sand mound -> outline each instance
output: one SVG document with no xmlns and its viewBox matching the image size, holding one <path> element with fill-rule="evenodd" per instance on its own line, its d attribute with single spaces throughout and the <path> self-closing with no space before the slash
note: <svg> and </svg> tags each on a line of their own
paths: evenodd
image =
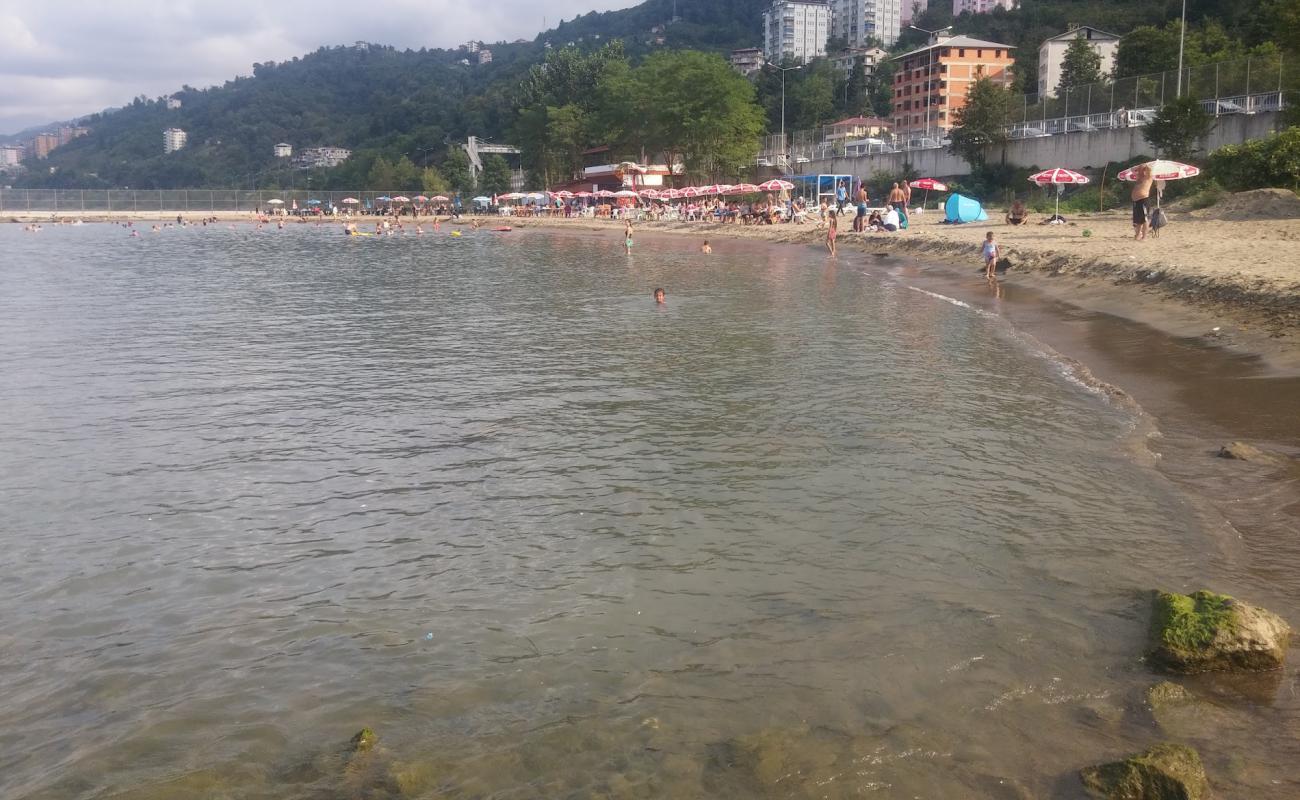
<svg viewBox="0 0 1300 800">
<path fill-rule="evenodd" d="M 1300 218 L 1300 196 L 1290 190 L 1274 188 L 1269 188 L 1230 194 L 1214 206 L 1191 213 L 1196 217 L 1201 219 L 1230 221 L 1291 219 Z"/>
</svg>

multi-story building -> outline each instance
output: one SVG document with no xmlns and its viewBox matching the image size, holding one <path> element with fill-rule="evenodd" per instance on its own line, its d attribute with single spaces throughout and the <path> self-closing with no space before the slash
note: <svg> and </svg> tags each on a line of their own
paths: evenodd
<svg viewBox="0 0 1300 800">
<path fill-rule="evenodd" d="M 493 54 L 491 50 L 486 48 L 482 48 L 477 53 L 477 63 L 480 65 L 491 63 L 493 59 Z"/>
<path fill-rule="evenodd" d="M 282 142 L 274 145 L 273 149 L 274 157 L 279 158 L 287 158 L 291 157 L 293 153 L 293 149 L 291 144 Z"/>
<path fill-rule="evenodd" d="M 928 8 L 928 0 L 903 0 L 901 14 L 901 25 L 906 26 L 910 24 L 914 18 L 918 16 Z"/>
<path fill-rule="evenodd" d="M 1040 96 L 1054 96 L 1061 77 L 1063 59 L 1071 43 L 1076 39 L 1083 39 L 1101 56 L 1100 71 L 1102 75 L 1108 75 L 1112 72 L 1119 43 L 1121 37 L 1087 26 L 1072 26 L 1066 32 L 1046 39 L 1039 48 L 1039 61 L 1037 87 Z"/>
<path fill-rule="evenodd" d="M 953 0 L 953 15 L 957 16 L 963 13 L 970 13 L 974 14 L 987 13 L 998 7 L 1008 11 L 1013 10 L 1019 6 L 1019 0 Z"/>
<path fill-rule="evenodd" d="M 12 169 L 20 166 L 26 150 L 20 145 L 5 145 L 0 147 L 0 169 Z"/>
<path fill-rule="evenodd" d="M 63 126 L 59 128 L 57 133 L 59 141 L 59 146 L 66 145 L 76 138 L 87 135 L 90 132 L 88 128 L 77 126 Z"/>
<path fill-rule="evenodd" d="M 902 22 L 903 3 L 909 0 L 830 0 L 831 12 L 831 37 L 845 39 L 849 48 L 862 48 L 878 41 L 889 47 L 899 38 Z"/>
<path fill-rule="evenodd" d="M 304 148 L 294 159 L 294 163 L 297 167 L 305 169 L 318 168 L 331 168 L 339 166 L 351 156 L 352 151 L 346 148 L 325 146 L 325 147 Z"/>
<path fill-rule="evenodd" d="M 166 106 L 168 110 L 176 110 L 182 108 L 183 102 L 180 97 L 173 96 L 166 99 Z"/>
<path fill-rule="evenodd" d="M 763 50 L 759 48 L 745 48 L 731 51 L 729 64 L 743 75 L 748 76 L 762 69 L 764 62 Z"/>
<path fill-rule="evenodd" d="M 824 0 L 776 0 L 763 16 L 764 32 L 764 55 L 767 60 L 779 63 L 787 59 L 803 63 L 824 55 L 831 28 L 831 9 Z"/>
<path fill-rule="evenodd" d="M 894 77 L 893 121 L 895 133 L 904 137 L 945 132 L 954 125 L 956 112 L 963 107 L 971 84 L 981 78 L 988 78 L 1003 86 L 1011 86 L 1012 80 L 1013 46 L 980 40 L 965 36 L 936 38 L 932 43 L 895 57 L 898 67 Z"/>
<path fill-rule="evenodd" d="M 184 130 L 177 128 L 169 128 L 164 131 L 164 153 L 172 153 L 181 150 L 187 145 L 188 135 Z"/>
<path fill-rule="evenodd" d="M 855 66 L 861 61 L 863 75 L 870 75 L 875 72 L 876 68 L 889 55 L 883 48 L 853 48 L 831 55 L 829 59 L 833 67 L 847 79 L 851 78 Z"/>
<path fill-rule="evenodd" d="M 57 133 L 41 133 L 32 139 L 28 145 L 28 149 L 32 157 L 39 159 L 43 159 L 47 158 L 50 152 L 57 148 L 60 144 L 60 140 Z"/>
</svg>

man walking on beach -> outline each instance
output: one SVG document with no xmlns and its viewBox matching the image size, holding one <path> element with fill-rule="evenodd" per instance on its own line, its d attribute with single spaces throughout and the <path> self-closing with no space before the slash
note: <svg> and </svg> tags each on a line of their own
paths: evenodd
<svg viewBox="0 0 1300 800">
<path fill-rule="evenodd" d="M 1141 165 L 1136 169 L 1134 186 L 1131 191 L 1132 209 L 1132 220 L 1135 233 L 1134 240 L 1145 240 L 1149 227 L 1149 211 L 1148 204 L 1153 182 L 1151 168 L 1146 165 Z"/>
</svg>

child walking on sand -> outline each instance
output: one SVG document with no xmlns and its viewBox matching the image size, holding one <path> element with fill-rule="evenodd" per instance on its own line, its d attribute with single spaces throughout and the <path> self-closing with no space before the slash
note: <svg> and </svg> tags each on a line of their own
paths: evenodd
<svg viewBox="0 0 1300 800">
<path fill-rule="evenodd" d="M 992 280 L 996 278 L 996 268 L 1000 255 L 1000 250 L 999 246 L 995 241 L 993 232 L 989 231 L 983 244 L 982 250 L 982 254 L 985 261 L 985 272 L 986 278 Z"/>
</svg>

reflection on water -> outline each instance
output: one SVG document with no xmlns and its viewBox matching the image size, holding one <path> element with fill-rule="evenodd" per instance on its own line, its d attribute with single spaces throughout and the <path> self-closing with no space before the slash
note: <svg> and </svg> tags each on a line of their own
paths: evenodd
<svg viewBox="0 0 1300 800">
<path fill-rule="evenodd" d="M 1135 702 L 1151 679 L 1140 661 L 1147 587 L 1200 585 L 1214 538 L 1170 485 L 1133 459 L 1135 416 L 1076 383 L 995 317 L 921 293 L 844 255 L 833 265 L 815 250 L 726 243 L 704 257 L 692 242 L 648 238 L 628 257 L 615 238 L 512 233 L 349 240 L 326 228 L 169 230 L 137 240 L 101 225 L 24 234 L 9 226 L 0 273 L 0 403 L 0 538 L 10 565 L 0 599 L 0 795 L 7 797 L 1007 797 L 1070 796 L 1077 767 L 1145 746 L 1160 736 Z M 1236 704 L 1233 742 L 1205 730 L 1198 740 L 1218 786 L 1262 797 L 1294 797 L 1300 745 L 1275 732 L 1300 720 L 1290 672 L 1251 705 Z M 344 744 L 364 724 L 381 732 L 380 748 L 349 759 Z M 1250 594 L 1249 581 L 1218 574 L 1216 587 Z M 668 306 L 655 308 L 652 287 L 668 288 Z"/>
</svg>

